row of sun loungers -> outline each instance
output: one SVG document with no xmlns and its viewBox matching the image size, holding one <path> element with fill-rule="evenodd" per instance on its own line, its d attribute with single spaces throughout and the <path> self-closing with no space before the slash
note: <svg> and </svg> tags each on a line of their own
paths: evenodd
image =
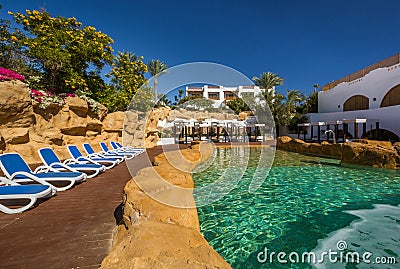
<svg viewBox="0 0 400 269">
<path fill-rule="evenodd" d="M 78 183 L 84 182 L 88 178 L 92 178 L 126 160 L 131 159 L 144 152 L 145 149 L 126 147 L 116 142 L 110 142 L 112 149 L 109 149 L 105 143 L 100 142 L 102 152 L 95 152 L 89 143 L 82 144 L 86 152 L 84 156 L 76 145 L 72 145 L 66 146 L 72 158 L 62 162 L 51 148 L 42 148 L 38 150 L 40 158 L 44 165 L 38 167 L 33 171 L 18 153 L 6 153 L 0 155 L 0 167 L 6 177 L 0 177 L 0 211 L 9 214 L 20 213 L 30 208 L 36 203 L 37 199 L 50 197 L 54 195 L 58 192 L 68 190 Z M 29 201 L 25 204 L 18 207 L 8 205 L 10 201 L 19 201 L 17 202 Z"/>
</svg>

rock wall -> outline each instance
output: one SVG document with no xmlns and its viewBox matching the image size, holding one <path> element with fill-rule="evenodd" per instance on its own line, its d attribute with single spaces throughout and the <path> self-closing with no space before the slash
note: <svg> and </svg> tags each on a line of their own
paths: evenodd
<svg viewBox="0 0 400 269">
<path fill-rule="evenodd" d="M 169 183 L 185 188 L 190 188 L 194 186 L 190 173 L 178 170 L 169 163 L 164 153 L 155 158 L 158 166 L 142 169 L 134 179 L 129 181 L 124 190 L 124 203 L 123 225 L 119 226 L 115 244 L 108 256 L 103 260 L 101 268 L 151 268 L 155 269 L 178 268 L 231 268 L 208 244 L 200 233 L 199 223 L 196 209 L 175 208 L 158 202 L 154 200 L 141 190 L 136 183 L 143 181 L 152 186 L 155 191 L 163 192 L 163 195 L 173 196 L 174 192 L 160 188 L 156 178 L 160 176 Z M 189 161 L 182 169 L 189 172 L 199 163 L 210 157 L 213 151 L 211 144 L 203 143 L 181 151 L 185 159 Z M 194 205 L 193 197 L 191 194 L 189 198 Z"/>
<path fill-rule="evenodd" d="M 294 139 L 284 136 L 277 139 L 277 148 L 280 149 L 294 152 L 311 154 L 319 156 L 340 159 L 342 163 L 362 165 L 370 166 L 379 168 L 396 169 L 400 169 L 400 143 L 395 143 L 393 146 L 390 142 L 384 141 L 375 141 L 367 140 L 356 142 L 350 142 L 334 144 L 330 144 L 326 142 L 322 142 L 321 144 L 315 143 L 307 143 L 299 139 Z"/>
<path fill-rule="evenodd" d="M 122 138 L 123 125 L 125 117 L 125 112 L 116 112 L 107 114 L 107 109 L 101 105 L 96 113 L 90 108 L 85 100 L 75 97 L 68 97 L 64 106 L 53 104 L 45 109 L 41 109 L 37 104 L 33 103 L 30 96 L 30 92 L 25 83 L 17 81 L 9 81 L 5 82 L 0 82 L 0 153 L 7 152 L 19 152 L 28 163 L 40 163 L 40 159 L 37 153 L 38 149 L 44 147 L 52 147 L 56 152 L 60 158 L 65 159 L 70 157 L 65 146 L 69 144 L 77 144 L 80 148 L 83 143 L 90 143 L 96 150 L 100 150 L 99 142 L 112 140 L 121 142 Z"/>
<path fill-rule="evenodd" d="M 237 117 L 233 114 L 189 111 L 183 109 L 175 110 L 168 108 L 160 108 L 154 109 L 146 114 L 137 111 L 117 112 L 107 114 L 107 110 L 104 106 L 100 106 L 98 111 L 94 112 L 88 105 L 86 101 L 77 97 L 67 97 L 63 106 L 53 104 L 45 109 L 40 108 L 38 104 L 33 103 L 27 85 L 19 81 L 0 82 L 0 152 L 19 152 L 28 163 L 39 163 L 39 158 L 37 151 L 40 147 L 52 146 L 61 159 L 70 158 L 65 146 L 69 144 L 80 146 L 84 143 L 90 143 L 96 150 L 100 150 L 98 142 L 111 140 L 120 141 L 124 139 L 123 143 L 137 147 L 144 147 L 149 148 L 157 145 L 159 134 L 162 130 L 158 125 L 158 121 L 166 119 L 170 121 L 176 118 L 189 119 L 193 118 L 198 119 L 212 118 L 219 119 L 232 119 Z"/>
</svg>

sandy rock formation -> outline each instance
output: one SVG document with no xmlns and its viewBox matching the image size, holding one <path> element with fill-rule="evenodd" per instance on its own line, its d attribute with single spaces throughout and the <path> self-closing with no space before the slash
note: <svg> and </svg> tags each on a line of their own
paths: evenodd
<svg viewBox="0 0 400 269">
<path fill-rule="evenodd" d="M 27 86 L 23 83 L 19 81 L 6 81 L 4 82 L 0 82 L 0 124 L 1 128 L 9 127 L 13 128 L 18 127 L 29 127 L 33 124 L 35 120 L 34 116 L 33 109 L 31 102 L 30 92 Z"/>
<path fill-rule="evenodd" d="M 400 156 L 397 150 L 392 146 L 388 147 L 388 146 L 375 145 L 360 143 L 344 143 L 343 148 L 342 163 L 353 164 L 366 165 L 381 168 L 396 169 L 400 169 Z"/>
<path fill-rule="evenodd" d="M 378 141 L 366 140 L 358 142 L 350 142 L 334 144 L 330 144 L 326 142 L 322 142 L 321 144 L 315 143 L 306 143 L 301 140 L 284 136 L 278 138 L 277 143 L 278 149 L 302 153 L 311 154 L 319 156 L 335 158 L 340 159 L 342 163 L 363 165 L 382 168 L 395 169 L 400 169 L 400 143 L 395 143 L 393 146 L 390 142 L 384 141 Z"/>
<path fill-rule="evenodd" d="M 178 117 L 187 119 L 194 118 L 198 119 L 202 118 L 229 119 L 237 118 L 234 114 L 191 111 L 183 110 L 172 110 L 168 108 L 158 108 L 151 111 L 146 114 L 135 111 L 107 113 L 107 109 L 100 104 L 95 112 L 85 100 L 77 97 L 67 97 L 63 106 L 52 104 L 45 109 L 40 108 L 37 103 L 32 101 L 28 87 L 20 81 L 0 82 L 0 152 L 18 151 L 29 162 L 38 162 L 37 149 L 49 146 L 56 148 L 71 144 L 81 145 L 86 142 L 95 145 L 101 141 L 117 140 L 121 141 L 124 136 L 123 143 L 137 147 L 151 147 L 156 146 L 162 129 L 158 126 L 158 122 L 167 118 L 172 120 Z M 62 157 L 70 157 L 63 152 Z"/>
<path fill-rule="evenodd" d="M 155 158 L 158 166 L 143 169 L 133 180 L 129 181 L 125 188 L 123 225 L 119 226 L 117 239 L 113 248 L 108 256 L 103 260 L 101 268 L 163 268 L 231 268 L 210 246 L 199 232 L 199 225 L 196 208 L 178 208 L 166 205 L 151 198 L 141 190 L 138 184 L 147 183 L 153 194 L 161 193 L 177 199 L 190 200 L 193 205 L 194 201 L 192 194 L 185 198 L 177 197 L 172 189 L 167 187 L 157 179 L 157 175 L 171 184 L 185 188 L 193 188 L 193 183 L 189 171 L 212 155 L 213 149 L 211 145 L 202 143 L 199 153 L 199 144 L 192 149 L 183 150 L 182 153 L 186 161 L 178 170 L 169 163 L 165 153 Z"/>
<path fill-rule="evenodd" d="M 0 152 L 19 152 L 28 163 L 36 163 L 40 162 L 37 150 L 42 147 L 52 146 L 62 159 L 69 158 L 69 154 L 65 148 L 66 144 L 76 144 L 79 146 L 85 142 L 89 142 L 98 150 L 97 144 L 101 141 L 105 141 L 114 140 L 121 141 L 121 137 L 123 125 L 115 113 L 108 114 L 108 122 L 113 122 L 114 126 L 112 131 L 108 126 L 106 121 L 106 129 L 102 121 L 106 111 L 105 107 L 100 105 L 97 112 L 92 111 L 88 104 L 85 100 L 75 97 L 70 97 L 66 98 L 65 103 L 62 107 L 56 104 L 51 105 L 45 109 L 40 108 L 37 103 L 32 101 L 28 87 L 24 83 L 17 81 L 8 81 L 4 82 L 0 82 Z M 125 114 L 122 112 L 122 121 Z"/>
</svg>

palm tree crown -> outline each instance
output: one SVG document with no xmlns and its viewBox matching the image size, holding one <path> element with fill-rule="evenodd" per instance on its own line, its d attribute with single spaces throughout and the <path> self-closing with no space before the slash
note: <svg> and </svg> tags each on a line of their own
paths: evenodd
<svg viewBox="0 0 400 269">
<path fill-rule="evenodd" d="M 168 67 L 167 65 L 160 60 L 156 60 L 152 59 L 154 60 L 149 61 L 148 66 L 149 71 L 152 76 L 155 77 L 161 75 Z"/>
<path fill-rule="evenodd" d="M 264 72 L 258 77 L 253 77 L 252 79 L 254 82 L 256 86 L 258 86 L 262 87 L 266 90 L 268 90 L 272 89 L 276 86 L 283 85 L 284 78 L 278 76 L 280 75 L 270 72 Z"/>
<path fill-rule="evenodd" d="M 157 79 L 158 77 L 166 72 L 165 70 L 169 67 L 168 66 L 160 60 L 154 60 L 154 59 L 150 61 L 149 60 L 148 67 L 150 73 L 153 77 L 154 87 L 153 86 L 154 94 L 154 98 L 157 103 L 157 96 L 158 98 L 157 89 Z"/>
</svg>

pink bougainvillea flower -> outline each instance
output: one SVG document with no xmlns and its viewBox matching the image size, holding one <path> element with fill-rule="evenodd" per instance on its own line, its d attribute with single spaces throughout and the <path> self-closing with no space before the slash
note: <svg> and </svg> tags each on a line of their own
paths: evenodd
<svg viewBox="0 0 400 269">
<path fill-rule="evenodd" d="M 1 81 L 10 80 L 17 80 L 24 81 L 25 79 L 25 77 L 24 76 L 17 73 L 11 70 L 4 68 L 0 67 L 0 79 Z"/>
</svg>

